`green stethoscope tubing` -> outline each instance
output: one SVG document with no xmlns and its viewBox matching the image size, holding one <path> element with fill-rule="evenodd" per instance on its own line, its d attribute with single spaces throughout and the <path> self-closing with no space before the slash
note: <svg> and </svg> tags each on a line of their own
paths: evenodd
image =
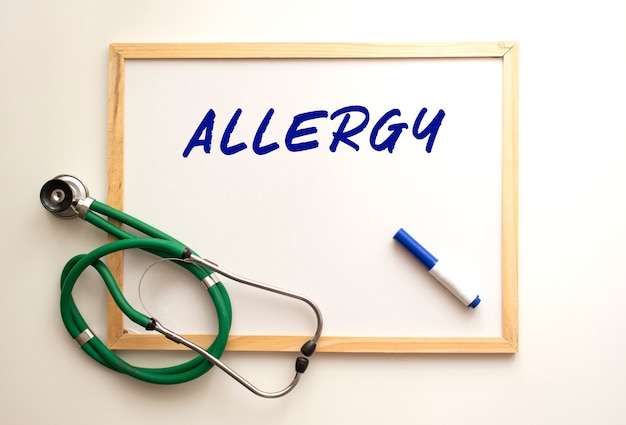
<svg viewBox="0 0 626 425">
<path fill-rule="evenodd" d="M 62 320 L 69 334 L 74 338 L 90 328 L 79 311 L 73 299 L 72 292 L 80 276 L 87 268 L 92 267 L 99 273 L 114 301 L 124 314 L 140 326 L 148 327 L 153 319 L 131 307 L 125 297 L 110 270 L 101 259 L 109 254 L 128 249 L 140 249 L 164 258 L 181 258 L 187 247 L 175 239 L 153 227 L 125 213 L 98 201 L 94 200 L 85 215 L 85 220 L 120 239 L 106 244 L 88 253 L 73 257 L 65 266 L 61 276 L 61 290 L 60 305 Z M 206 357 L 200 355 L 182 364 L 161 368 L 149 368 L 133 366 L 121 358 L 106 346 L 96 335 L 83 344 L 82 348 L 90 357 L 109 368 L 147 382 L 159 384 L 177 384 L 192 380 L 202 375 L 212 368 L 213 364 Z M 230 300 L 226 290 L 220 281 L 209 287 L 208 292 L 214 302 L 218 320 L 218 332 L 216 338 L 206 352 L 219 359 L 225 349 L 232 321 L 232 310 Z M 176 262 L 201 280 L 209 276 L 213 271 L 200 265 Z M 144 237 L 136 236 L 112 224 L 96 213 L 98 213 L 123 223 L 148 236 Z"/>
</svg>

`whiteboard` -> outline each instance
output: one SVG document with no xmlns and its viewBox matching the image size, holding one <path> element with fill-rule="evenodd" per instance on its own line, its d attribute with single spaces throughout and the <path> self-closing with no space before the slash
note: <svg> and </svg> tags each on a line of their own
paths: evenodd
<svg viewBox="0 0 626 425">
<path fill-rule="evenodd" d="M 204 257 L 237 274 L 310 296 L 321 308 L 325 323 L 319 351 L 400 352 L 449 351 L 517 351 L 516 190 L 516 122 L 514 65 L 507 60 L 515 45 L 299 45 L 111 45 L 109 202 L 183 241 Z M 142 253 L 126 253 L 118 276 L 132 305 L 143 305 L 166 326 L 206 343 L 217 330 L 213 308 L 201 285 L 175 268 Z M 224 279 L 235 310 L 229 350 L 296 350 L 314 330 L 314 318 L 305 305 Z M 475 310 L 465 307 L 444 288 L 392 237 L 399 228 L 405 228 L 437 257 L 446 260 L 483 299 Z M 109 316 L 109 345 L 125 349 L 176 349 L 174 345 L 138 327 L 111 309 Z"/>
</svg>

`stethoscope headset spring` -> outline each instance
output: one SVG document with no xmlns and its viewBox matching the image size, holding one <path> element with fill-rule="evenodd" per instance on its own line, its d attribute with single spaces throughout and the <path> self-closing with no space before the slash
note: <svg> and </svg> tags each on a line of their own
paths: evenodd
<svg viewBox="0 0 626 425">
<path fill-rule="evenodd" d="M 79 217 L 118 239 L 88 253 L 75 256 L 68 261 L 61 274 L 61 286 L 60 307 L 62 320 L 69 334 L 88 355 L 104 366 L 146 382 L 166 385 L 183 383 L 197 378 L 216 366 L 255 394 L 265 398 L 275 398 L 283 396 L 293 390 L 308 366 L 309 358 L 314 352 L 322 331 L 323 322 L 320 310 L 312 300 L 297 293 L 238 276 L 199 256 L 189 248 L 167 234 L 115 208 L 89 197 L 87 187 L 76 177 L 69 175 L 60 175 L 42 185 L 40 193 L 40 201 L 44 207 L 58 217 L 66 219 Z M 224 276 L 238 282 L 304 302 L 313 310 L 317 323 L 315 335 L 299 349 L 303 356 L 296 357 L 295 375 L 291 382 L 281 390 L 274 392 L 260 390 L 219 359 L 225 351 L 232 322 L 232 311 L 230 298 L 218 275 Z M 128 249 L 140 249 L 163 259 L 170 259 L 197 278 L 206 288 L 215 306 L 218 322 L 218 332 L 211 345 L 205 349 L 165 327 L 156 319 L 137 310 L 128 302 L 109 268 L 101 259 L 111 254 Z M 193 350 L 199 355 L 179 365 L 161 368 L 138 367 L 130 364 L 121 358 L 94 334 L 79 311 L 72 294 L 74 288 L 81 274 L 90 267 L 94 268 L 99 274 L 116 304 L 129 319 L 149 331 L 156 331 L 172 341 Z M 143 234 L 139 236 L 125 230 L 111 221 L 121 223 Z"/>
</svg>

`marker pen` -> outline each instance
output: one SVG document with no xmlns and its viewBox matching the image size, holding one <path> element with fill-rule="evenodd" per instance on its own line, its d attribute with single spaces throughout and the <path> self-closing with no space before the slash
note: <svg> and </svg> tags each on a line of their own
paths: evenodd
<svg viewBox="0 0 626 425">
<path fill-rule="evenodd" d="M 473 309 L 477 307 L 481 301 L 479 295 L 470 295 L 475 293 L 461 287 L 456 282 L 448 273 L 447 266 L 435 257 L 420 244 L 408 234 L 402 227 L 394 236 L 394 239 L 398 241 L 418 259 L 422 263 L 427 267 L 429 273 L 454 295 L 465 305 Z"/>
</svg>

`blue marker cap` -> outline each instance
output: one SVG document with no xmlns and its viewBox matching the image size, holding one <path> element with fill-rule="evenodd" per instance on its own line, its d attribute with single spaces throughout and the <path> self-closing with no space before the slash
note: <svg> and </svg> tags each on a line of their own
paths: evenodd
<svg viewBox="0 0 626 425">
<path fill-rule="evenodd" d="M 439 260 L 429 252 L 420 244 L 408 234 L 405 230 L 401 228 L 397 232 L 394 236 L 394 239 L 398 241 L 426 266 L 428 270 L 432 269 L 432 268 Z M 474 299 L 473 305 L 476 301 Z"/>
</svg>

